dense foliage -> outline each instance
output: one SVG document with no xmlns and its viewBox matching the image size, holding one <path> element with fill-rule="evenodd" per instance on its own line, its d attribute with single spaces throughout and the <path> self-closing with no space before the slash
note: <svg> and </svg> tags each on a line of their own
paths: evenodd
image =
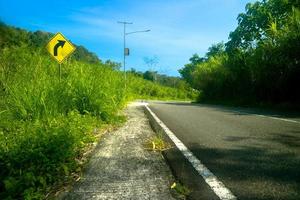
<svg viewBox="0 0 300 200">
<path fill-rule="evenodd" d="M 104 125 L 118 123 L 124 121 L 123 117 L 118 115 L 119 110 L 130 100 L 139 98 L 168 99 L 188 99 L 194 97 L 191 92 L 168 87 L 164 87 L 131 74 L 127 75 L 127 88 L 124 87 L 124 77 L 122 72 L 114 70 L 117 66 L 113 61 L 103 63 L 94 59 L 93 55 L 85 51 L 83 47 L 79 47 L 79 52 L 62 64 L 62 77 L 60 81 L 58 74 L 58 64 L 44 51 L 45 44 L 50 35 L 43 32 L 30 33 L 23 30 L 1 25 L 0 56 L 0 199 L 43 199 L 47 193 L 53 189 L 53 185 L 59 185 L 71 179 L 75 172 L 80 171 L 81 158 L 86 148 L 95 140 L 95 136 Z"/>
<path fill-rule="evenodd" d="M 182 80 L 182 78 L 178 77 L 169 76 L 162 74 L 160 74 L 156 71 L 154 71 L 148 70 L 144 72 L 138 71 L 132 68 L 128 73 L 133 74 L 136 76 L 144 78 L 146 80 L 153 81 L 151 82 L 158 83 L 164 86 L 176 88 L 184 90 L 184 89 L 188 90 L 189 89 L 189 85 L 185 82 L 187 81 Z"/>
<path fill-rule="evenodd" d="M 203 92 L 201 98 L 205 100 L 224 101 L 231 101 L 241 103 L 268 102 L 269 103 L 291 103 L 294 105 L 300 105 L 300 93 L 298 92 L 300 84 L 300 4 L 298 0 L 265 0 L 247 4 L 245 13 L 238 14 L 238 26 L 229 36 L 229 41 L 226 43 L 218 43 L 209 48 L 207 53 L 204 58 L 195 55 L 190 59 L 190 63 L 179 71 L 184 79 L 193 87 Z"/>
</svg>

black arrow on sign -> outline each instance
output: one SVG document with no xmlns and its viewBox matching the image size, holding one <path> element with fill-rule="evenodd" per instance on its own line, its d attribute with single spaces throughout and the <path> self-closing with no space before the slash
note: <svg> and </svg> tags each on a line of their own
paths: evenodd
<svg viewBox="0 0 300 200">
<path fill-rule="evenodd" d="M 62 49 L 66 41 L 62 40 L 58 40 L 58 42 L 54 47 L 54 56 L 57 56 L 57 51 L 59 47 L 62 47 Z"/>
</svg>

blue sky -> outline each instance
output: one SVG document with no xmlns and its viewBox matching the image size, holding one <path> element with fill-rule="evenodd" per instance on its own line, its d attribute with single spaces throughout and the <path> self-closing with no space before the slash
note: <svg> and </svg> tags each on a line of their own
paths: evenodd
<svg viewBox="0 0 300 200">
<path fill-rule="evenodd" d="M 147 29 L 151 29 L 151 32 L 133 34 L 127 36 L 127 46 L 131 51 L 131 55 L 127 58 L 126 67 L 144 71 L 149 68 L 144 62 L 144 57 L 158 57 L 158 63 L 155 68 L 158 72 L 170 75 L 179 75 L 178 70 L 188 63 L 188 60 L 195 52 L 203 56 L 210 45 L 222 41 L 227 41 L 229 32 L 235 29 L 237 22 L 236 18 L 239 13 L 244 12 L 245 5 L 252 0 L 138 0 L 62 0 L 58 1 L 50 0 L 38 1 L 28 0 L 24 1 L 18 0 L 0 0 L 0 19 L 6 23 L 33 31 L 38 30 L 42 30 L 52 32 L 61 32 L 70 40 L 78 45 L 83 45 L 91 51 L 96 53 L 102 60 L 110 59 L 118 62 L 122 62 L 123 34 L 123 26 L 116 21 L 128 21 L 134 23 L 127 27 L 128 32 Z"/>
</svg>

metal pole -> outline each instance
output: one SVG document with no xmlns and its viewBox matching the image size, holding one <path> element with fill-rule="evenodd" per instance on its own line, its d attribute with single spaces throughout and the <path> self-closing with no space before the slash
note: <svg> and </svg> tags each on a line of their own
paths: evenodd
<svg viewBox="0 0 300 200">
<path fill-rule="evenodd" d="M 117 22 L 123 24 L 124 28 L 123 43 L 123 65 L 124 75 L 125 87 L 125 91 L 126 89 L 126 59 L 125 61 L 126 57 L 125 53 L 126 43 L 126 25 L 129 24 L 133 24 L 129 22 L 125 22 L 126 21 L 122 22 Z"/>
<path fill-rule="evenodd" d="M 150 30 L 135 31 L 133 32 L 126 33 L 126 25 L 129 24 L 134 24 L 130 22 L 124 22 L 126 21 L 122 22 L 119 21 L 117 22 L 123 24 L 124 28 L 123 43 L 123 66 L 124 74 L 125 88 L 126 91 L 126 85 L 127 87 L 126 82 L 126 56 L 125 52 L 126 46 L 126 35 L 135 33 L 144 32 L 149 32 Z"/>
<path fill-rule="evenodd" d="M 59 65 L 59 82 L 61 82 L 61 62 Z"/>
<path fill-rule="evenodd" d="M 126 90 L 126 85 L 127 87 L 126 80 L 126 59 L 125 61 L 126 57 L 125 53 L 126 43 L 126 23 L 124 23 L 124 38 L 123 45 L 124 43 L 123 54 L 123 66 L 124 70 L 123 68 L 124 72 L 124 76 L 125 86 L 125 92 Z"/>
</svg>

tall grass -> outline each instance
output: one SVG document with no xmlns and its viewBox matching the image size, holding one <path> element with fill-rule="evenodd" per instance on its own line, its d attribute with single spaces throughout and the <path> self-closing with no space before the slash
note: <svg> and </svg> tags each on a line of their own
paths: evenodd
<svg viewBox="0 0 300 200">
<path fill-rule="evenodd" d="M 41 199 L 50 190 L 52 185 L 70 178 L 70 173 L 78 170 L 78 160 L 82 155 L 84 148 L 95 139 L 94 132 L 95 128 L 100 127 L 104 124 L 121 122 L 123 118 L 118 115 L 118 111 L 125 106 L 128 101 L 137 98 L 182 99 L 192 98 L 193 94 L 185 91 L 160 86 L 132 75 L 128 76 L 127 88 L 125 92 L 123 74 L 113 70 L 103 64 L 88 64 L 69 60 L 62 65 L 62 77 L 60 82 L 58 71 L 58 64 L 40 51 L 31 51 L 27 46 L 0 50 L 0 57 L 0 160 L 0 199 L 13 199 L 17 198 L 32 199 Z"/>
</svg>

